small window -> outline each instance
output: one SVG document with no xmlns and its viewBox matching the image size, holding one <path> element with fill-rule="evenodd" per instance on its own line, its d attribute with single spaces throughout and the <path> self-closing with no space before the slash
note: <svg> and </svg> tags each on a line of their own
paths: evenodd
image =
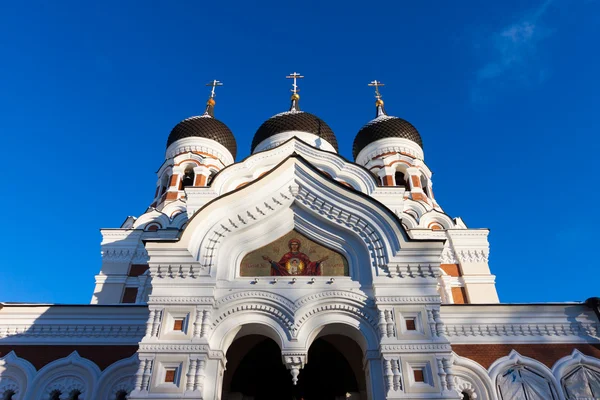
<svg viewBox="0 0 600 400">
<path fill-rule="evenodd" d="M 123 390 L 119 390 L 116 395 L 115 400 L 127 400 L 127 392 Z"/>
<path fill-rule="evenodd" d="M 209 176 L 208 176 L 206 185 L 209 186 L 211 184 L 213 179 L 216 174 L 216 171 L 212 171 L 212 169 Z"/>
<path fill-rule="evenodd" d="M 146 231 L 152 232 L 156 232 L 160 227 L 156 224 L 151 224 L 146 227 Z"/>
<path fill-rule="evenodd" d="M 428 182 L 428 179 L 424 176 L 426 175 L 421 175 L 421 185 L 424 192 L 427 197 L 431 197 L 430 194 Z"/>
<path fill-rule="evenodd" d="M 136 302 L 138 292 L 138 288 L 134 287 L 126 287 L 124 291 L 122 301 L 122 303 L 127 303 L 131 304 Z"/>
<path fill-rule="evenodd" d="M 416 382 L 425 382 L 424 372 L 422 368 L 418 368 L 413 370 L 415 383 Z"/>
<path fill-rule="evenodd" d="M 396 171 L 395 174 L 395 184 L 397 187 L 401 187 L 408 188 L 408 186 L 406 180 L 405 174 L 399 171 Z"/>
<path fill-rule="evenodd" d="M 165 383 L 175 383 L 176 371 L 176 369 L 167 369 L 165 373 Z"/>
<path fill-rule="evenodd" d="M 13 400 L 14 397 L 16 393 L 12 390 L 11 391 L 10 389 L 5 392 L 3 397 L 2 400 Z"/>
<path fill-rule="evenodd" d="M 183 326 L 184 320 L 182 319 L 175 319 L 174 321 L 173 330 L 176 331 L 183 331 Z"/>
<path fill-rule="evenodd" d="M 188 165 L 185 170 L 184 173 L 182 180 L 182 187 L 184 188 L 192 186 L 194 186 L 194 182 L 195 176 L 194 169 L 193 165 Z"/>
<path fill-rule="evenodd" d="M 462 400 L 471 400 L 471 396 L 466 392 L 464 390 L 461 394 L 462 396 Z"/>
<path fill-rule="evenodd" d="M 80 398 L 81 392 L 78 390 L 73 390 L 70 394 L 68 400 L 80 400 Z"/>
<path fill-rule="evenodd" d="M 416 331 L 416 322 L 415 318 L 406 318 L 405 320 L 406 326 L 406 330 L 409 331 Z"/>
</svg>

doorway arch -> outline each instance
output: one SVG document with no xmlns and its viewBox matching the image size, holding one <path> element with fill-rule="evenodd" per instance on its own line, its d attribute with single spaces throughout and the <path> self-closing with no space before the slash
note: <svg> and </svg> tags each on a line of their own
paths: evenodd
<svg viewBox="0 0 600 400">
<path fill-rule="evenodd" d="M 293 399 L 293 388 L 291 376 L 282 361 L 281 350 L 275 341 L 265 336 L 252 334 L 237 339 L 230 345 L 226 353 L 227 367 L 223 379 L 223 400 L 268 400 Z"/>
<path fill-rule="evenodd" d="M 307 361 L 298 378 L 298 384 L 293 386 L 291 373 L 283 363 L 279 346 L 274 340 L 262 335 L 252 334 L 237 338 L 227 350 L 227 368 L 223 376 L 223 400 L 339 400 L 347 398 L 346 393 L 350 394 L 352 400 L 367 400 L 365 375 L 362 365 L 363 356 L 360 346 L 349 337 L 334 334 L 321 336 L 314 340 L 309 349 Z"/>
</svg>

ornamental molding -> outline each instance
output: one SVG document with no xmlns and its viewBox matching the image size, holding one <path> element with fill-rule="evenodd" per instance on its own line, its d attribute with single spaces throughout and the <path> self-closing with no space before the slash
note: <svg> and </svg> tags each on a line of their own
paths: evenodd
<svg viewBox="0 0 600 400">
<path fill-rule="evenodd" d="M 217 327 L 221 323 L 229 316 L 233 314 L 249 311 L 259 313 L 264 313 L 276 319 L 279 323 L 279 324 L 290 332 L 292 337 L 296 337 L 296 328 L 294 328 L 293 320 L 293 316 L 284 310 L 271 305 L 259 304 L 246 303 L 242 304 L 239 304 L 227 309 L 219 314 L 212 322 L 213 329 Z"/>
<path fill-rule="evenodd" d="M 356 302 L 360 305 L 369 307 L 373 306 L 373 302 L 366 295 L 349 291 L 336 291 L 328 291 L 320 292 L 308 295 L 296 300 L 294 304 L 298 309 L 304 306 L 308 303 L 324 300 L 331 300 L 338 301 L 342 299 L 347 299 L 352 300 Z"/>
<path fill-rule="evenodd" d="M 86 384 L 80 378 L 72 377 L 67 377 L 58 380 L 46 386 L 44 393 L 50 398 L 50 395 L 56 390 L 60 391 L 64 395 L 70 395 L 74 391 L 80 391 L 79 398 L 82 399 L 86 399 Z"/>
<path fill-rule="evenodd" d="M 18 397 L 19 393 L 20 393 L 19 386 L 17 382 L 11 378 L 6 376 L 2 376 L 1 378 L 0 376 L 0 396 L 8 391 L 10 391 L 14 392 L 14 395 Z"/>
<path fill-rule="evenodd" d="M 456 252 L 461 263 L 487 263 L 489 256 L 489 250 L 463 250 L 461 249 Z"/>
<path fill-rule="evenodd" d="M 445 323 L 443 329 L 444 334 L 450 338 L 463 337 L 569 337 L 574 337 L 597 338 L 600 332 L 600 324 L 596 323 L 550 323 L 528 324 L 451 324 Z"/>
<path fill-rule="evenodd" d="M 71 324 L 67 325 L 47 324 L 32 324 L 30 325 L 10 325 L 0 326 L 0 339 L 13 338 L 50 338 L 54 339 L 75 338 L 113 339 L 118 338 L 142 338 L 145 333 L 145 325 L 93 325 Z"/>
<path fill-rule="evenodd" d="M 367 165 L 370 161 L 379 156 L 389 153 L 399 153 L 403 156 L 409 156 L 422 161 L 424 157 L 423 151 L 418 144 L 410 140 L 403 138 L 383 138 L 373 142 L 360 151 L 356 158 L 356 163 L 362 165 Z M 411 163 L 411 165 L 420 166 L 419 163 L 406 157 Z"/>
<path fill-rule="evenodd" d="M 450 351 L 452 350 L 450 344 L 442 344 L 429 343 L 425 344 L 391 344 L 381 345 L 381 353 L 404 352 L 413 352 L 417 351 L 421 352 L 425 351 L 427 352 Z"/>
<path fill-rule="evenodd" d="M 377 318 L 373 313 L 369 312 L 363 308 L 356 307 L 351 305 L 343 304 L 327 304 L 314 307 L 297 318 L 295 325 L 298 330 L 308 319 L 314 315 L 325 312 L 337 311 L 352 315 L 363 321 L 368 323 L 375 333 L 379 331 Z"/>
<path fill-rule="evenodd" d="M 231 218 L 226 218 L 213 230 L 211 234 L 207 234 L 201 257 L 201 266 L 207 269 L 214 266 L 219 246 L 223 241 L 225 237 L 242 228 L 255 223 L 278 210 L 288 206 L 296 201 L 345 229 L 350 229 L 356 232 L 369 250 L 372 265 L 382 268 L 385 266 L 386 255 L 384 245 L 384 239 L 377 230 L 372 227 L 370 223 L 358 215 L 350 212 L 335 205 L 320 195 L 313 193 L 307 188 L 297 183 L 288 185 L 287 190 L 280 192 L 258 206 L 253 205 L 247 210 Z"/>
<path fill-rule="evenodd" d="M 104 247 L 101 252 L 102 257 L 104 262 L 131 262 L 141 264 L 146 264 L 149 258 L 148 254 L 145 249 L 130 249 L 116 248 Z"/>
<path fill-rule="evenodd" d="M 287 309 L 293 312 L 297 309 L 297 306 L 291 301 L 285 297 L 272 292 L 262 291 L 244 291 L 231 294 L 217 299 L 216 303 L 216 307 L 221 307 L 228 303 L 240 300 L 250 299 L 266 299 L 271 300 L 279 304 L 283 304 Z"/>
<path fill-rule="evenodd" d="M 347 291 L 333 291 L 317 293 L 306 296 L 293 303 L 282 296 L 267 292 L 259 291 L 250 291 L 231 294 L 216 301 L 219 307 L 218 316 L 212 320 L 213 333 L 222 322 L 227 319 L 243 312 L 262 313 L 266 314 L 278 321 L 279 325 L 287 331 L 292 338 L 296 338 L 301 327 L 313 316 L 325 312 L 337 312 L 351 315 L 369 325 L 376 333 L 378 329 L 377 320 L 374 308 L 367 307 L 368 297 L 364 295 Z M 271 300 L 275 303 L 252 302 L 263 299 Z M 298 313 L 303 307 L 305 311 Z M 348 300 L 355 302 L 350 304 Z M 316 301 L 319 304 L 311 304 Z"/>
<path fill-rule="evenodd" d="M 140 343 L 139 347 L 139 351 L 142 352 L 146 351 L 149 352 L 175 352 L 179 353 L 184 352 L 198 352 L 207 353 L 211 350 L 209 346 L 205 344 L 186 344 L 164 343 L 156 344 Z"/>
<path fill-rule="evenodd" d="M 440 298 L 436 296 L 426 296 L 422 297 L 416 296 L 376 296 L 375 298 L 376 304 L 387 305 L 397 304 L 416 303 L 421 304 L 425 303 L 434 304 L 440 304 Z"/>
<path fill-rule="evenodd" d="M 166 160 L 171 159 L 183 153 L 204 153 L 209 154 L 220 160 L 225 165 L 233 164 L 235 160 L 227 148 L 221 144 L 211 139 L 196 137 L 189 137 L 180 139 L 174 142 L 167 148 L 165 156 Z"/>
<path fill-rule="evenodd" d="M 454 250 L 449 247 L 445 247 L 443 250 L 440 258 L 441 264 L 458 264 L 459 262 Z"/>
<path fill-rule="evenodd" d="M 210 296 L 179 296 L 181 297 L 173 296 L 150 296 L 148 304 L 151 305 L 182 304 L 191 305 L 214 305 L 215 303 L 214 297 Z"/>
<path fill-rule="evenodd" d="M 264 172 L 264 167 L 271 167 L 280 163 L 291 154 L 296 153 L 306 158 L 311 164 L 320 169 L 326 170 L 334 180 L 338 179 L 353 182 L 355 188 L 367 194 L 371 193 L 378 187 L 372 175 L 361 167 L 345 160 L 337 154 L 318 149 L 296 138 L 291 138 L 278 146 L 265 151 L 255 153 L 242 162 L 237 163 L 222 171 L 215 179 L 213 186 L 220 195 L 232 190 L 240 183 L 238 178 L 243 177 L 252 181 L 256 180 L 260 172 Z"/>
</svg>

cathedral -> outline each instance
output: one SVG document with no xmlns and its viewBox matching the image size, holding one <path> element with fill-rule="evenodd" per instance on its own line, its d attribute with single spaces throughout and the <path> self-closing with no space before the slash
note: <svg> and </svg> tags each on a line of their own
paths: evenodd
<svg viewBox="0 0 600 400">
<path fill-rule="evenodd" d="M 582 303 L 503 304 L 499 300 L 488 261 L 488 229 L 468 226 L 459 218 L 446 214 L 434 193 L 432 175 L 425 160 L 424 136 L 406 119 L 393 116 L 394 105 L 384 107 L 378 80 L 370 83 L 376 96 L 372 119 L 356 130 L 351 161 L 339 155 L 337 138 L 327 123 L 301 106 L 297 73 L 293 73 L 291 102 L 257 128 L 248 158 L 236 161 L 236 137 L 215 111 L 215 92 L 222 83 L 213 81 L 204 113 L 179 122 L 168 135 L 164 160 L 158 160 L 156 187 L 148 209 L 138 217 L 127 217 L 120 227 L 101 229 L 102 268 L 95 278 L 95 289 L 89 305 L 0 303 L 0 400 L 165 400 L 169 399 L 224 400 L 383 400 L 387 399 L 538 400 L 600 399 L 600 299 L 594 297 Z"/>
</svg>

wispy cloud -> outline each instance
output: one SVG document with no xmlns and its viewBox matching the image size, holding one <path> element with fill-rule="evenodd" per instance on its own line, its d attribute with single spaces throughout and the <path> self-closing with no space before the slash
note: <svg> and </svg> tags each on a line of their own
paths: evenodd
<svg viewBox="0 0 600 400">
<path fill-rule="evenodd" d="M 479 50 L 489 49 L 489 54 L 476 73 L 471 93 L 472 101 L 479 102 L 490 96 L 489 92 L 511 83 L 517 82 L 529 84 L 543 81 L 548 75 L 548 69 L 538 60 L 538 48 L 541 42 L 551 36 L 552 31 L 542 23 L 542 18 L 554 0 L 545 0 L 538 8 L 526 14 L 516 21 L 495 32 L 486 39 L 483 46 L 479 46 Z"/>
</svg>

